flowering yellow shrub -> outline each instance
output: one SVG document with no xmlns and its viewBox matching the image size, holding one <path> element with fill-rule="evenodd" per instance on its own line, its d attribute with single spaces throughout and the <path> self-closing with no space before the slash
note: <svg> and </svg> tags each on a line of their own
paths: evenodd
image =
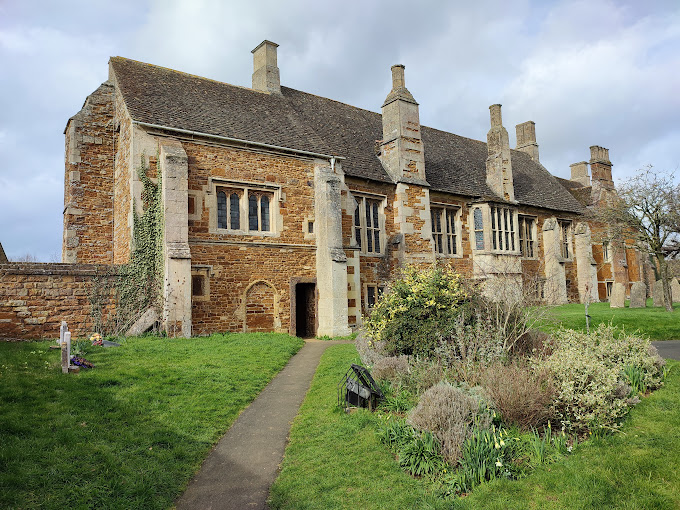
<svg viewBox="0 0 680 510">
<path fill-rule="evenodd" d="M 433 352 L 440 339 L 454 328 L 456 318 L 469 297 L 459 274 L 450 269 L 435 265 L 426 269 L 410 266 L 404 268 L 400 277 L 391 284 L 388 292 L 380 298 L 364 323 L 369 335 L 377 342 L 384 342 L 386 352 L 391 355 L 402 354 L 428 355 Z"/>
</svg>

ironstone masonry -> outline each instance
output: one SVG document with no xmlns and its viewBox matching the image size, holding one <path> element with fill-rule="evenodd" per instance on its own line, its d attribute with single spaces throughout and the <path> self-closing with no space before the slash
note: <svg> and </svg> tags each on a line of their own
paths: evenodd
<svg viewBox="0 0 680 510">
<path fill-rule="evenodd" d="M 649 269 L 634 247 L 610 241 L 606 226 L 594 222 L 590 214 L 614 190 L 608 149 L 593 145 L 590 161 L 573 164 L 571 180 L 555 178 L 540 164 L 535 124 L 531 121 L 516 125 L 517 147 L 511 150 L 499 103 L 490 107 L 490 126 L 486 143 L 420 125 L 418 103 L 407 88 L 404 65 L 392 66 L 392 86 L 378 114 L 281 86 L 276 44 L 265 40 L 253 50 L 252 88 L 239 87 L 119 57 L 110 58 L 108 80 L 92 93 L 66 127 L 64 235 L 62 257 L 66 265 L 57 265 L 36 279 L 35 268 L 1 266 L 0 335 L 24 338 L 51 335 L 48 326 L 66 319 L 78 335 L 91 325 L 83 298 L 96 267 L 128 262 L 131 248 L 134 212 L 142 212 L 142 185 L 137 173 L 143 162 L 151 179 L 161 177 L 165 218 L 164 249 L 165 268 L 163 321 L 170 336 L 189 336 L 221 331 L 283 331 L 301 335 L 345 335 L 355 328 L 402 265 L 441 263 L 484 283 L 489 294 L 512 299 L 532 287 L 536 299 L 552 303 L 605 300 L 616 282 L 628 292 L 633 281 L 649 281 Z M 81 312 L 60 305 L 61 291 L 78 293 Z M 27 304 L 29 295 L 43 300 L 39 307 Z"/>
</svg>

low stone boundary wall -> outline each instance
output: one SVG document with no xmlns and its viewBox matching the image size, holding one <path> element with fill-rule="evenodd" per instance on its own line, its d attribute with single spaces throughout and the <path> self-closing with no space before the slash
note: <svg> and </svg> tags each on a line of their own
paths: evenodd
<svg viewBox="0 0 680 510">
<path fill-rule="evenodd" d="M 0 263 L 0 340 L 24 340 L 59 337 L 59 328 L 62 320 L 66 320 L 74 337 L 82 337 L 92 333 L 93 320 L 91 314 L 90 296 L 95 285 L 103 279 L 117 277 L 117 266 L 84 264 L 40 263 Z M 104 313 L 110 313 L 115 307 L 113 299 L 109 298 L 103 305 Z"/>
</svg>

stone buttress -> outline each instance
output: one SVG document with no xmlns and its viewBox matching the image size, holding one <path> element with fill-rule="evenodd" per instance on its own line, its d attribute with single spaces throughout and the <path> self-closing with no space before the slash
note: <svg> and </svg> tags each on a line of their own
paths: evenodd
<svg viewBox="0 0 680 510">
<path fill-rule="evenodd" d="M 163 320 L 166 331 L 170 337 L 191 337 L 191 315 L 192 307 L 191 284 L 191 258 L 188 240 L 188 157 L 179 141 L 163 140 L 160 146 L 159 168 L 161 176 L 163 210 L 164 214 L 164 280 L 163 293 L 164 301 Z"/>
<path fill-rule="evenodd" d="M 343 248 L 342 237 L 342 200 L 341 193 L 343 186 L 342 172 L 339 163 L 317 160 L 314 171 L 314 190 L 316 237 L 317 248 L 316 253 L 316 265 L 318 300 L 318 325 L 317 336 L 348 336 L 351 332 L 348 323 L 348 289 L 347 258 Z"/>
</svg>

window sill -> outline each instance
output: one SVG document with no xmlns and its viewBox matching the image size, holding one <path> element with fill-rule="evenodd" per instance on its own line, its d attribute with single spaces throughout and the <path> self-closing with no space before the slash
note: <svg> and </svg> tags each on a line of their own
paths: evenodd
<svg viewBox="0 0 680 510">
<path fill-rule="evenodd" d="M 460 254 L 449 254 L 435 253 L 436 258 L 447 259 L 462 259 L 464 255 Z"/>
<path fill-rule="evenodd" d="M 278 232 L 269 232 L 237 230 L 235 230 L 218 228 L 214 230 L 217 234 L 226 235 L 252 236 L 255 237 L 278 237 Z"/>
<path fill-rule="evenodd" d="M 473 254 L 479 255 L 510 256 L 520 257 L 519 252 L 515 251 L 508 251 L 488 250 L 473 250 Z"/>
</svg>

